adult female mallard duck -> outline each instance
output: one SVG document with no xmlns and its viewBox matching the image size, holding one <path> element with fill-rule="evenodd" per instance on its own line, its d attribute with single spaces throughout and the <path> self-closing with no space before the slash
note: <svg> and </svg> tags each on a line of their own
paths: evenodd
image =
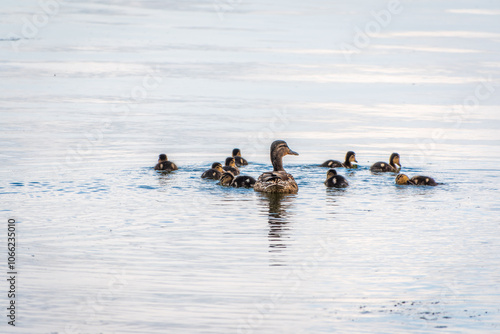
<svg viewBox="0 0 500 334">
<path fill-rule="evenodd" d="M 296 193 L 298 190 L 298 186 L 292 175 L 288 173 L 284 170 L 282 160 L 285 155 L 300 155 L 290 149 L 285 141 L 281 140 L 278 140 L 272 143 L 270 151 L 270 156 L 273 167 L 273 171 L 264 173 L 260 176 L 254 186 L 255 191 L 269 193 Z"/>
<path fill-rule="evenodd" d="M 178 170 L 178 168 L 174 163 L 167 160 L 167 155 L 165 154 L 161 154 L 160 153 L 158 162 L 154 168 L 156 170 L 167 171 L 171 171 Z"/>
<path fill-rule="evenodd" d="M 237 167 L 235 162 L 235 158 L 231 157 L 227 157 L 225 161 L 225 166 L 223 167 L 224 171 L 229 172 L 230 172 L 235 176 L 239 175 L 240 173 L 239 169 Z"/>
<path fill-rule="evenodd" d="M 339 175 L 337 175 L 337 173 L 335 169 L 330 169 L 327 173 L 327 179 L 325 182 L 326 187 L 345 188 L 349 186 L 349 185 L 347 181 L 343 176 Z"/>
<path fill-rule="evenodd" d="M 399 174 L 396 178 L 396 184 L 401 185 L 414 185 L 421 186 L 419 185 L 433 186 L 437 186 L 438 184 L 433 178 L 425 176 L 415 176 L 410 179 L 407 175 L 403 174 Z"/>
<path fill-rule="evenodd" d="M 377 162 L 370 167 L 371 172 L 397 172 L 401 169 L 400 158 L 399 154 L 397 153 L 392 153 L 390 157 L 390 161 L 389 163 L 383 162 Z"/>
<path fill-rule="evenodd" d="M 341 162 L 336 160 L 328 160 L 319 166 L 322 167 L 327 167 L 331 168 L 338 167 L 353 168 L 357 168 L 357 165 L 353 164 L 354 163 L 358 164 L 355 156 L 355 152 L 349 150 L 346 154 L 344 163 Z"/>
<path fill-rule="evenodd" d="M 219 184 L 223 186 L 229 186 L 237 188 L 243 187 L 246 188 L 252 188 L 256 182 L 256 181 L 253 177 L 242 175 L 235 177 L 231 172 L 227 172 L 222 175 Z"/>
<path fill-rule="evenodd" d="M 232 155 L 235 159 L 236 166 L 239 166 L 237 167 L 248 165 L 248 161 L 241 156 L 241 151 L 239 148 L 235 148 L 232 153 Z"/>
<path fill-rule="evenodd" d="M 221 163 L 217 162 L 215 162 L 212 164 L 212 168 L 206 171 L 202 174 L 201 178 L 205 178 L 210 179 L 219 180 L 224 172 L 224 170 Z"/>
</svg>

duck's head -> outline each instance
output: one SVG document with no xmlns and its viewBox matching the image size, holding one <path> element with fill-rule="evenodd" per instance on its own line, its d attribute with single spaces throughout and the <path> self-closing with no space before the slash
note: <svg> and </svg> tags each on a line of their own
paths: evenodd
<svg viewBox="0 0 500 334">
<path fill-rule="evenodd" d="M 222 173 L 224 173 L 223 167 L 221 163 L 217 162 L 214 162 L 212 165 L 212 169 L 216 170 Z"/>
<path fill-rule="evenodd" d="M 327 175 L 327 179 L 329 179 L 337 175 L 337 173 L 335 169 L 330 169 L 329 171 L 328 169 Z"/>
<path fill-rule="evenodd" d="M 220 185 L 226 186 L 230 186 L 232 183 L 235 177 L 234 176 L 231 172 L 225 172 L 221 177 L 220 181 Z"/>
<path fill-rule="evenodd" d="M 234 157 L 238 156 L 241 157 L 241 150 L 239 148 L 235 148 L 234 150 L 233 148 L 232 155 Z"/>
<path fill-rule="evenodd" d="M 167 155 L 165 154 L 160 154 L 159 156 L 159 160 L 158 160 L 159 162 L 166 161 L 167 161 Z"/>
<path fill-rule="evenodd" d="M 399 169 L 401 168 L 400 157 L 401 156 L 397 153 L 392 153 L 390 157 L 390 165 Z"/>
<path fill-rule="evenodd" d="M 409 179 L 409 177 L 407 175 L 403 174 L 398 174 L 396 178 L 396 184 L 401 185 L 415 184 Z"/>
<path fill-rule="evenodd" d="M 346 156 L 345 161 L 349 163 L 349 164 L 354 163 L 358 164 L 357 163 L 357 161 L 355 156 L 355 152 L 351 151 L 348 151 L 346 154 Z"/>
<path fill-rule="evenodd" d="M 236 165 L 234 157 L 230 157 L 226 158 L 225 162 L 225 166 L 228 167 L 236 167 Z"/>
<path fill-rule="evenodd" d="M 282 164 L 282 158 L 287 155 L 294 155 L 298 156 L 299 154 L 298 153 L 291 150 L 288 146 L 286 142 L 282 140 L 277 140 L 272 143 L 270 151 L 271 159 L 271 161 L 273 165 L 275 171 L 282 171 L 284 170 Z"/>
</svg>

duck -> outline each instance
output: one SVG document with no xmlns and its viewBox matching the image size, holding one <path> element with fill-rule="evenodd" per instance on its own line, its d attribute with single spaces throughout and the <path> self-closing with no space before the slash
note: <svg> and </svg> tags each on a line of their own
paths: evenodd
<svg viewBox="0 0 500 334">
<path fill-rule="evenodd" d="M 328 160 L 319 166 L 322 167 L 327 167 L 331 168 L 338 167 L 353 168 L 357 168 L 357 165 L 352 164 L 354 163 L 358 164 L 355 156 L 355 152 L 349 150 L 346 154 L 344 163 L 341 162 L 336 160 Z"/>
<path fill-rule="evenodd" d="M 206 171 L 202 174 L 201 178 L 205 178 L 209 179 L 220 180 L 221 177 L 224 172 L 224 170 L 222 164 L 218 162 L 214 162 L 212 165 L 211 169 L 210 169 Z"/>
<path fill-rule="evenodd" d="M 341 188 L 345 188 L 349 186 L 348 182 L 347 181 L 343 176 L 339 175 L 337 175 L 337 173 L 335 169 L 330 169 L 327 173 L 327 178 L 324 184 L 328 187 Z"/>
<path fill-rule="evenodd" d="M 236 166 L 239 167 L 248 165 L 248 161 L 241 156 L 241 150 L 238 148 L 234 148 L 236 149 L 233 149 L 232 155 L 235 159 Z"/>
<path fill-rule="evenodd" d="M 401 185 L 410 185 L 423 186 L 421 185 L 430 186 L 437 186 L 438 184 L 433 178 L 426 176 L 415 176 L 410 179 L 407 175 L 403 174 L 398 174 L 395 180 L 396 184 Z"/>
<path fill-rule="evenodd" d="M 175 163 L 168 161 L 167 156 L 166 154 L 161 154 L 160 153 L 158 162 L 154 168 L 156 170 L 167 171 L 171 171 L 178 170 L 178 168 Z"/>
<path fill-rule="evenodd" d="M 225 161 L 225 166 L 223 167 L 224 171 L 228 172 L 228 171 L 232 173 L 235 177 L 236 176 L 240 174 L 240 172 L 236 165 L 235 158 L 231 157 L 227 157 Z"/>
<path fill-rule="evenodd" d="M 371 172 L 398 172 L 401 168 L 400 159 L 400 155 L 397 153 L 392 153 L 390 157 L 389 163 L 383 162 L 377 162 L 370 167 Z"/>
<path fill-rule="evenodd" d="M 222 175 L 219 184 L 223 186 L 228 186 L 238 188 L 252 188 L 256 182 L 254 178 L 250 176 L 242 175 L 235 177 L 231 172 L 227 172 Z"/>
<path fill-rule="evenodd" d="M 224 173 L 223 173 L 219 181 L 219 185 L 224 186 L 228 186 L 226 187 L 232 186 L 233 182 L 235 178 L 234 174 L 233 174 L 230 172 L 226 172 Z"/>
<path fill-rule="evenodd" d="M 281 140 L 277 140 L 272 143 L 270 150 L 270 157 L 273 167 L 273 171 L 264 173 L 258 178 L 254 186 L 254 190 L 258 192 L 271 193 L 284 193 L 289 194 L 298 192 L 298 186 L 292 175 L 286 172 L 283 166 L 283 157 L 287 155 L 299 155 L 298 153 L 291 150 L 285 141 Z"/>
</svg>

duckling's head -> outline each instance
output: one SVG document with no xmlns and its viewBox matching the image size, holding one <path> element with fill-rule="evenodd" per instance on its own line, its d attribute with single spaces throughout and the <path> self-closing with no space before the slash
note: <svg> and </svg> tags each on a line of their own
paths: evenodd
<svg viewBox="0 0 500 334">
<path fill-rule="evenodd" d="M 398 153 L 392 153 L 390 157 L 390 163 L 392 166 L 396 166 L 397 168 L 401 168 L 400 159 L 400 157 Z"/>
<path fill-rule="evenodd" d="M 233 149 L 232 155 L 233 157 L 240 156 L 241 158 L 241 150 L 239 148 L 234 148 L 236 149 Z"/>
<path fill-rule="evenodd" d="M 328 169 L 327 175 L 327 179 L 329 179 L 337 175 L 337 173 L 335 169 L 330 169 L 329 171 Z"/>
<path fill-rule="evenodd" d="M 218 162 L 214 162 L 212 165 L 212 169 L 216 170 L 222 173 L 224 172 L 222 164 Z"/>
<path fill-rule="evenodd" d="M 355 156 L 355 152 L 351 151 L 348 151 L 346 154 L 346 162 L 353 163 L 351 162 L 357 163 L 356 157 Z"/>
<path fill-rule="evenodd" d="M 231 172 L 225 172 L 221 177 L 220 181 L 220 185 L 226 186 L 230 186 L 232 183 L 235 177 L 234 176 Z"/>
<path fill-rule="evenodd" d="M 225 162 L 225 166 L 230 167 L 236 167 L 236 165 L 234 157 L 230 157 L 226 158 Z"/>
<path fill-rule="evenodd" d="M 165 154 L 160 154 L 159 156 L 159 160 L 157 161 L 167 161 L 167 155 Z"/>
<path fill-rule="evenodd" d="M 398 174 L 396 178 L 396 184 L 400 185 L 404 185 L 413 184 L 413 183 L 409 178 L 407 175 L 403 174 Z"/>
<path fill-rule="evenodd" d="M 277 140 L 272 143 L 270 153 L 271 157 L 271 161 L 273 165 L 274 169 L 274 171 L 283 171 L 284 169 L 282 163 L 282 158 L 287 155 L 299 155 L 298 153 L 291 150 L 288 146 L 286 142 L 282 140 Z"/>
</svg>

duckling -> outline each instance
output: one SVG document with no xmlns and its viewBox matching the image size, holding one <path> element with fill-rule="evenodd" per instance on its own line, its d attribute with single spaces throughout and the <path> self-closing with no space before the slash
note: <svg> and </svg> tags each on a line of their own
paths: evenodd
<svg viewBox="0 0 500 334">
<path fill-rule="evenodd" d="M 246 188 L 251 188 L 255 186 L 256 181 L 253 177 L 244 175 L 237 176 L 234 180 L 232 185 L 237 188 L 243 187 Z"/>
<path fill-rule="evenodd" d="M 255 191 L 269 193 L 294 193 L 298 192 L 298 186 L 292 175 L 286 172 L 283 167 L 283 157 L 287 155 L 300 155 L 290 149 L 285 141 L 281 140 L 277 140 L 272 143 L 270 151 L 270 156 L 273 167 L 273 171 L 264 173 L 260 176 L 254 186 Z"/>
<path fill-rule="evenodd" d="M 240 167 L 243 166 L 248 165 L 248 161 L 241 156 L 241 151 L 239 148 L 235 148 L 232 153 L 232 155 L 235 159 L 236 166 Z"/>
<path fill-rule="evenodd" d="M 212 165 L 211 169 L 210 169 L 206 171 L 202 174 L 201 178 L 205 178 L 209 179 L 220 180 L 221 177 L 224 172 L 223 168 L 221 163 L 217 162 L 214 162 Z"/>
<path fill-rule="evenodd" d="M 415 176 L 410 179 L 407 175 L 403 174 L 399 174 L 396 178 L 396 184 L 401 185 L 415 185 L 422 186 L 420 185 L 433 186 L 437 186 L 438 184 L 433 178 L 425 176 Z"/>
<path fill-rule="evenodd" d="M 235 176 L 239 175 L 240 173 L 239 169 L 236 167 L 235 158 L 231 157 L 227 157 L 225 161 L 225 166 L 223 167 L 224 171 L 228 171 L 232 173 Z"/>
<path fill-rule="evenodd" d="M 327 179 L 325 182 L 326 187 L 345 188 L 349 186 L 349 185 L 347 181 L 343 176 L 339 175 L 337 175 L 337 173 L 335 169 L 330 169 L 327 173 Z"/>
<path fill-rule="evenodd" d="M 341 162 L 336 160 L 329 160 L 320 165 L 320 167 L 327 167 L 331 168 L 338 167 L 353 168 L 357 168 L 357 165 L 352 164 L 354 163 L 358 164 L 355 156 L 355 152 L 349 150 L 346 154 L 344 163 Z"/>
<path fill-rule="evenodd" d="M 399 154 L 397 153 L 392 153 L 390 157 L 390 161 L 389 163 L 383 162 L 377 162 L 370 167 L 371 172 L 397 172 L 401 169 L 400 158 Z"/>
<path fill-rule="evenodd" d="M 230 172 L 226 172 L 222 174 L 222 175 L 219 182 L 219 185 L 224 186 L 232 186 L 235 176 Z"/>
<path fill-rule="evenodd" d="M 158 162 L 154 168 L 155 170 L 170 171 L 178 170 L 178 168 L 174 163 L 167 160 L 167 155 L 165 154 L 161 154 L 160 153 Z"/>
</svg>

